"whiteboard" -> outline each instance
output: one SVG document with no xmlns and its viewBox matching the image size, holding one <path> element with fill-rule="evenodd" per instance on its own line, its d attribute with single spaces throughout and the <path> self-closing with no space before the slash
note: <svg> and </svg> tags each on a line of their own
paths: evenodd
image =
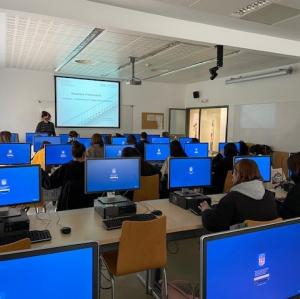
<svg viewBox="0 0 300 299">
<path fill-rule="evenodd" d="M 274 150 L 291 152 L 300 151 L 300 101 L 298 102 L 287 102 L 260 104 L 262 103 L 247 105 L 236 105 L 234 109 L 234 140 L 243 140 L 252 143 L 266 144 L 272 146 Z"/>
</svg>

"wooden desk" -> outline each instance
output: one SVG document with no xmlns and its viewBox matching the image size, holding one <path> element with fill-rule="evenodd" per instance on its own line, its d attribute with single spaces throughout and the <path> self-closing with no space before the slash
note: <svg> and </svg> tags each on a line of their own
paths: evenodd
<svg viewBox="0 0 300 299">
<path fill-rule="evenodd" d="M 52 212 L 29 216 L 30 220 L 30 230 L 34 230 L 49 229 L 52 236 L 52 240 L 48 242 L 43 242 L 32 246 L 37 247 L 61 246 L 66 244 L 83 242 L 88 241 L 98 241 L 101 252 L 110 251 L 117 248 L 121 233 L 121 229 L 107 231 L 102 224 L 102 218 L 94 210 L 94 208 L 89 208 L 85 209 L 73 210 L 58 212 Z M 201 217 L 195 215 L 189 211 L 176 206 L 170 203 L 168 199 L 155 200 L 137 203 L 137 213 L 146 213 L 155 210 L 161 210 L 167 218 L 167 228 L 168 240 L 175 240 L 198 236 L 204 233 Z M 62 226 L 66 226 L 71 227 L 72 231 L 70 235 L 63 235 L 60 231 Z M 213 203 L 217 203 L 223 195 L 213 195 L 212 198 Z"/>
</svg>

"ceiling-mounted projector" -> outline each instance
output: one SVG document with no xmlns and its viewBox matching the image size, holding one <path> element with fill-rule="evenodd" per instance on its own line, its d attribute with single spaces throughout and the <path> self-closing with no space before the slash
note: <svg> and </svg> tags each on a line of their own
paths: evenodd
<svg viewBox="0 0 300 299">
<path fill-rule="evenodd" d="M 125 82 L 129 85 L 140 85 L 142 84 L 142 80 L 138 78 L 135 77 L 135 62 L 136 58 L 131 56 L 132 57 L 129 57 L 131 65 L 132 65 L 132 77 L 129 81 Z"/>
</svg>

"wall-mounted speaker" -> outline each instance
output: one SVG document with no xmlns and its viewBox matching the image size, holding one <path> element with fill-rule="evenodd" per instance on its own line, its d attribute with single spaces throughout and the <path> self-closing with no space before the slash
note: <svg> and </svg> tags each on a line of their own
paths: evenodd
<svg viewBox="0 0 300 299">
<path fill-rule="evenodd" d="M 199 99 L 200 97 L 200 92 L 198 91 L 193 91 L 193 98 L 195 99 Z"/>
</svg>

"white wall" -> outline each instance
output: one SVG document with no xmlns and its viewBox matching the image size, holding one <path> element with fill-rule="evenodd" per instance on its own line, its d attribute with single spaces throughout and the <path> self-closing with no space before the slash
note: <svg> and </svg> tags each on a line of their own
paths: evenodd
<svg viewBox="0 0 300 299">
<path fill-rule="evenodd" d="M 269 144 L 277 150 L 292 151 L 300 150 L 300 63 L 294 66 L 294 74 L 287 76 L 259 80 L 229 85 L 225 85 L 225 78 L 217 79 L 213 81 L 208 81 L 190 84 L 186 86 L 186 107 L 202 107 L 228 105 L 229 109 L 228 136 L 228 140 L 234 141 L 242 139 L 248 142 Z M 241 130 L 239 120 L 241 105 L 248 104 L 259 104 L 262 103 L 273 103 L 276 108 L 276 123 L 274 128 L 262 130 L 257 129 L 247 130 Z M 200 90 L 200 100 L 193 100 L 192 91 Z M 201 99 L 209 99 L 206 104 L 201 103 Z"/>
<path fill-rule="evenodd" d="M 1 69 L 0 72 L 0 130 L 8 130 L 14 132 L 18 132 L 22 141 L 26 132 L 31 132 L 35 130 L 36 125 L 40 119 L 40 110 L 47 110 L 54 115 L 54 82 L 53 73 L 12 69 Z M 184 92 L 185 90 L 183 85 L 147 82 L 143 82 L 143 86 L 128 86 L 125 84 L 121 84 L 121 105 L 133 105 L 133 132 L 141 132 L 141 112 L 159 112 L 165 114 L 165 130 L 168 130 L 168 108 L 184 108 Z M 96 129 L 78 129 L 78 132 L 87 136 L 95 132 Z M 111 130 L 105 129 L 96 131 L 104 133 L 106 132 L 111 133 L 122 131 L 122 128 L 117 130 Z M 57 132 L 68 132 L 68 129 L 57 129 Z"/>
</svg>

